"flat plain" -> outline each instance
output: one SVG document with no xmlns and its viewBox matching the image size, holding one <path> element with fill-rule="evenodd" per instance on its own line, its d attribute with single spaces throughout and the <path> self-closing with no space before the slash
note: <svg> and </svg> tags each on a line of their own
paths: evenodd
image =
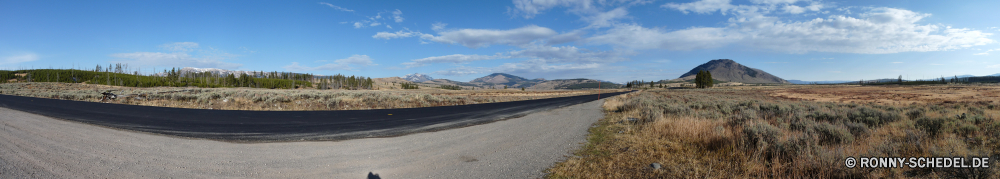
<svg viewBox="0 0 1000 179">
<path fill-rule="evenodd" d="M 604 102 L 605 117 L 590 129 L 589 143 L 572 157 L 548 170 L 550 178 L 996 178 L 998 167 L 982 168 L 905 168 L 849 169 L 843 163 L 849 157 L 990 157 L 995 161 L 1000 154 L 1000 121 L 995 120 L 1000 114 L 999 88 L 994 85 L 859 86 L 855 85 L 789 85 L 785 86 L 742 86 L 707 89 L 653 89 L 609 98 Z"/>
<path fill-rule="evenodd" d="M 117 100 L 106 100 L 102 102 L 136 105 L 201 109 L 233 110 L 282 111 L 332 110 L 356 110 L 406 108 L 444 106 L 517 101 L 594 94 L 599 90 L 550 90 L 542 91 L 513 89 L 475 90 L 416 89 L 406 90 L 400 89 L 378 90 L 338 90 L 235 88 L 157 87 L 141 88 L 75 83 L 31 82 L 27 83 L 0 83 L 0 94 L 57 99 L 97 102 L 101 102 L 102 92 L 111 91 L 119 96 Z M 601 90 L 601 92 L 623 91 L 621 90 Z"/>
</svg>

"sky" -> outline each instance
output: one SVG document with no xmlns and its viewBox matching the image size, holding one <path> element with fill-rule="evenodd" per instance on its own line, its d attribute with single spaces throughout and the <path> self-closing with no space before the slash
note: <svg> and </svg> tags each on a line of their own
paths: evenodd
<svg viewBox="0 0 1000 179">
<path fill-rule="evenodd" d="M 860 1 L 784 0 L 686 0 L 680 1 L 624 0 L 384 1 L 375 0 L 263 1 L 23 1 L 0 0 L 0 69 L 53 68 L 93 68 L 97 65 L 123 63 L 147 73 L 173 67 L 217 68 L 230 70 L 285 71 L 323 75 L 345 74 L 379 78 L 421 73 L 437 78 L 466 81 L 494 73 L 506 73 L 529 78 L 561 79 L 586 78 L 615 81 L 674 79 L 698 65 L 714 59 L 730 59 L 788 80 L 820 81 L 889 78 L 924 79 L 958 75 L 990 75 L 1000 73 L 1000 13 L 1000 1 L 915 1 L 897 0 Z"/>
</svg>

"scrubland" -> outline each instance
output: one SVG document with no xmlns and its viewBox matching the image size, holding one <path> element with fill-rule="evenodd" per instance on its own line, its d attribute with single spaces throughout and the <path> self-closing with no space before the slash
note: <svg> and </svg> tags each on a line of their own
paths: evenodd
<svg viewBox="0 0 1000 179">
<path fill-rule="evenodd" d="M 100 102 L 102 92 L 109 90 L 118 95 L 118 99 L 104 102 L 137 105 L 202 109 L 233 110 L 297 111 L 306 110 L 353 110 L 427 107 L 515 101 L 594 94 L 598 91 L 547 91 L 495 90 L 454 90 L 432 89 L 402 90 L 330 90 L 308 89 L 271 89 L 249 88 L 209 88 L 163 87 L 142 88 L 73 83 L 43 82 L 33 82 L 29 83 L 0 83 L 0 94 L 80 101 Z"/>
<path fill-rule="evenodd" d="M 590 129 L 589 143 L 572 157 L 548 170 L 549 178 L 951 178 L 997 178 L 997 167 L 985 168 L 847 168 L 843 162 L 850 157 L 992 157 L 991 165 L 995 165 L 1000 145 L 1000 122 L 994 119 L 1000 114 L 1000 99 L 992 96 L 1000 90 L 987 86 L 951 86 L 883 87 L 831 86 L 819 88 L 795 86 L 758 88 L 647 90 L 607 99 L 603 106 L 607 116 Z M 912 101 L 890 102 L 894 99 L 907 97 Z M 836 100 L 824 100 L 820 97 L 838 96 Z M 937 98 L 936 93 L 947 93 L 947 98 Z M 659 169 L 652 169 L 653 162 L 661 165 Z M 827 96 L 814 94 L 832 94 Z"/>
</svg>

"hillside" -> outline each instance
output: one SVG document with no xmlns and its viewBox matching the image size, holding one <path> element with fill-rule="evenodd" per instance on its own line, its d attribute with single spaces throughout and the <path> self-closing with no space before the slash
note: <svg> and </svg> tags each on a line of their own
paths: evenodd
<svg viewBox="0 0 1000 179">
<path fill-rule="evenodd" d="M 540 79 L 531 80 L 521 77 L 503 73 L 493 73 L 493 74 L 478 78 L 471 81 L 469 83 L 482 86 L 503 86 L 505 85 L 511 87 L 530 87 L 536 84 L 545 81 Z"/>
<path fill-rule="evenodd" d="M 597 80 L 585 79 L 559 79 L 555 80 L 545 81 L 532 86 L 528 89 L 541 90 L 566 89 L 595 89 L 599 87 L 604 89 L 608 89 L 619 88 L 621 85 L 616 84 L 608 82 L 602 82 Z M 597 84 L 600 83 L 600 86 Z"/>
<path fill-rule="evenodd" d="M 712 60 L 696 67 L 690 71 L 671 81 L 682 81 L 693 80 L 699 71 L 709 71 L 714 79 L 721 81 L 745 83 L 774 83 L 789 84 L 789 82 L 783 79 L 770 74 L 762 70 L 748 67 L 729 59 L 719 59 L 715 60 Z"/>
<path fill-rule="evenodd" d="M 430 80 L 421 82 L 421 84 L 424 84 L 432 86 L 449 85 L 455 85 L 469 88 L 474 87 L 478 87 L 478 86 L 474 84 L 456 81 L 445 79 L 433 79 L 435 80 Z"/>
</svg>

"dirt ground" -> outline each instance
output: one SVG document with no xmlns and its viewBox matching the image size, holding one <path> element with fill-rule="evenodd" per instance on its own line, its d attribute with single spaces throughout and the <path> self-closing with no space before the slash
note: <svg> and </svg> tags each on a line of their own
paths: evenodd
<svg viewBox="0 0 1000 179">
<path fill-rule="evenodd" d="M 1000 102 L 1000 86 L 966 85 L 938 85 L 916 86 L 868 86 L 846 85 L 839 85 L 835 86 L 792 86 L 778 87 L 768 92 L 772 96 L 785 98 L 827 102 L 858 103 L 871 103 L 889 105 L 932 104 L 970 103 L 993 103 Z"/>
</svg>

